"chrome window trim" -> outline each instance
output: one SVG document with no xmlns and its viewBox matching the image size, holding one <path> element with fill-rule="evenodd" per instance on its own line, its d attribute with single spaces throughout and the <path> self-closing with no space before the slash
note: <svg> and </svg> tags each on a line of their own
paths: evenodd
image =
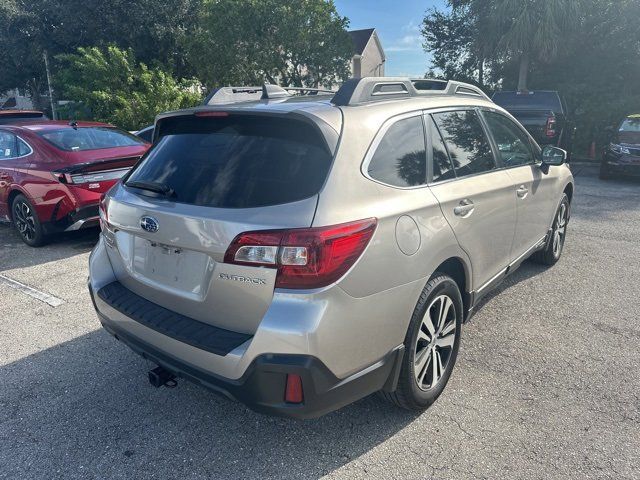
<svg viewBox="0 0 640 480">
<path fill-rule="evenodd" d="M 421 185 L 406 187 L 388 184 L 370 176 L 368 172 L 368 168 L 382 140 L 389 129 L 398 122 L 407 119 L 415 117 L 422 119 L 425 110 L 421 109 L 393 116 L 387 119 L 382 125 L 376 134 L 368 149 L 364 159 L 361 165 L 361 172 L 364 177 L 376 183 L 392 188 L 400 190 L 414 190 L 428 188 L 427 178 L 425 176 L 425 182 Z M 428 149 L 426 134 L 424 130 L 424 123 L 422 122 L 425 149 Z M 425 155 L 425 162 L 427 161 L 427 155 Z M 429 165 L 425 163 L 425 168 Z"/>
</svg>

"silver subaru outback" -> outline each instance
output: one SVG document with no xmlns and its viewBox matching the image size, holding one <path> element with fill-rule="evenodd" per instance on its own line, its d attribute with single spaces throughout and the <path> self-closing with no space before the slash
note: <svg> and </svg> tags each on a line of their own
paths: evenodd
<svg viewBox="0 0 640 480">
<path fill-rule="evenodd" d="M 557 262 L 562 252 L 574 189 L 564 150 L 551 147 L 540 148 L 516 120 L 475 87 L 460 83 L 388 78 L 349 79 L 336 94 L 293 95 L 279 87 L 219 89 L 201 107 L 162 114 L 156 120 L 153 149 L 106 196 L 100 206 L 102 234 L 90 258 L 89 288 L 100 322 L 109 333 L 158 366 L 148 373 L 153 386 L 162 386 L 183 377 L 263 412 L 297 418 L 317 417 L 377 391 L 401 407 L 418 410 L 428 407 L 440 395 L 452 374 L 460 343 L 461 329 L 483 297 L 529 257 L 548 266 Z"/>
</svg>

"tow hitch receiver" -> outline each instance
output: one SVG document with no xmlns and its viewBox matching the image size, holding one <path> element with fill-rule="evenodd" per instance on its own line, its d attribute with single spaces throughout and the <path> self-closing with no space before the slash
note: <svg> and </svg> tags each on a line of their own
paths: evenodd
<svg viewBox="0 0 640 480">
<path fill-rule="evenodd" d="M 148 378 L 151 385 L 157 388 L 164 386 L 170 388 L 174 388 L 177 384 L 176 376 L 169 371 L 159 366 L 154 369 L 148 372 Z"/>
</svg>

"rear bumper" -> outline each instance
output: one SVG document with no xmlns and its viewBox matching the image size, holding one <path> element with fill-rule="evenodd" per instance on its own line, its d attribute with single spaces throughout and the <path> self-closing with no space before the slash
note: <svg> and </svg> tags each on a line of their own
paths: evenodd
<svg viewBox="0 0 640 480">
<path fill-rule="evenodd" d="M 53 221 L 43 222 L 43 228 L 46 234 L 51 234 L 66 231 L 74 231 L 87 228 L 96 227 L 99 225 L 99 214 L 98 210 L 99 206 L 97 202 L 94 204 L 86 205 L 76 210 L 69 213 L 60 219 Z"/>
<path fill-rule="evenodd" d="M 615 155 L 605 150 L 603 157 L 603 165 L 607 171 L 613 174 L 617 174 L 637 177 L 640 176 L 640 158 L 623 155 Z"/>
<path fill-rule="evenodd" d="M 238 401 L 258 412 L 273 415 L 301 419 L 315 418 L 349 404 L 381 389 L 392 391 L 395 387 L 404 351 L 402 345 L 388 353 L 379 361 L 365 369 L 342 379 L 337 378 L 321 360 L 309 355 L 283 354 L 262 354 L 255 358 L 239 379 L 229 379 L 197 367 L 152 345 L 122 329 L 99 310 L 93 290 L 89 284 L 89 290 L 101 323 L 105 330 L 143 357 L 173 373 L 178 377 L 186 379 L 233 400 Z M 285 390 L 287 373 L 300 375 L 303 387 L 304 401 L 298 405 L 285 402 Z"/>
</svg>

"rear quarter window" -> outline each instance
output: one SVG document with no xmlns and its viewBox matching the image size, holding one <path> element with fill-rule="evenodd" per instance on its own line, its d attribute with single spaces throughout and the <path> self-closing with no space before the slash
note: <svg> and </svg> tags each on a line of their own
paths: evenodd
<svg viewBox="0 0 640 480">
<path fill-rule="evenodd" d="M 199 118 L 191 116 L 183 118 L 169 119 L 161 128 L 159 140 L 142 162 L 132 172 L 125 183 L 144 182 L 164 185 L 172 190 L 172 201 L 195 205 L 222 208 L 249 208 L 289 203 L 305 199 L 317 194 L 326 180 L 332 161 L 332 156 L 320 132 L 307 122 L 270 116 L 232 115 L 226 117 Z"/>
<path fill-rule="evenodd" d="M 426 181 L 426 148 L 422 116 L 416 116 L 396 121 L 384 134 L 373 155 L 367 167 L 367 174 L 373 179 L 388 185 L 405 188 L 423 185 Z"/>
</svg>

